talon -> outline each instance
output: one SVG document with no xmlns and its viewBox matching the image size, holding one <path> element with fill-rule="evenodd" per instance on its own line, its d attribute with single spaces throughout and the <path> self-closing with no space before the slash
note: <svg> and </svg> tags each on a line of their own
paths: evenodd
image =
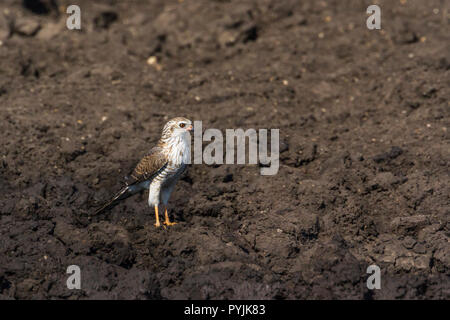
<svg viewBox="0 0 450 320">
<path fill-rule="evenodd" d="M 164 225 L 171 226 L 178 224 L 176 222 L 164 221 Z"/>
<path fill-rule="evenodd" d="M 167 208 L 165 208 L 165 218 L 164 225 L 171 226 L 175 225 L 176 224 L 178 223 L 174 222 L 170 222 L 168 215 Z"/>
</svg>

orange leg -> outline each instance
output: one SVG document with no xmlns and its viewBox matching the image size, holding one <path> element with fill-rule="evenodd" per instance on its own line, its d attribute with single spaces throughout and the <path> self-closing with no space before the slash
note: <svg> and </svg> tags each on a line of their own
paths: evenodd
<svg viewBox="0 0 450 320">
<path fill-rule="evenodd" d="M 176 224 L 176 222 L 170 222 L 168 215 L 167 208 L 166 206 L 165 208 L 165 218 L 164 225 L 171 226 Z"/>
<path fill-rule="evenodd" d="M 158 207 L 159 206 L 155 205 L 155 213 L 156 221 L 155 225 L 156 227 L 160 227 L 159 215 L 158 211 Z"/>
</svg>

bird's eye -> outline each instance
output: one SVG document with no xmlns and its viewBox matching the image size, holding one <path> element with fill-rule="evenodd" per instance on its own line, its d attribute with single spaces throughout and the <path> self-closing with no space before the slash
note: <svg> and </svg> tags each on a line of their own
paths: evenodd
<svg viewBox="0 0 450 320">
<path fill-rule="evenodd" d="M 187 125 L 184 123 L 180 123 L 179 126 L 181 128 L 183 128 Z"/>
</svg>

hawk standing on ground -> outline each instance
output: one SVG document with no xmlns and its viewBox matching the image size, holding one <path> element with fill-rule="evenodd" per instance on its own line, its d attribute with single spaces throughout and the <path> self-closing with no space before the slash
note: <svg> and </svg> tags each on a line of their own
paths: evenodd
<svg viewBox="0 0 450 320">
<path fill-rule="evenodd" d="M 165 218 L 164 225 L 170 226 L 175 224 L 175 222 L 170 222 L 167 210 L 167 204 L 177 181 L 185 170 L 190 159 L 190 133 L 193 129 L 191 121 L 182 117 L 177 117 L 167 122 L 163 129 L 162 135 L 156 146 L 150 150 L 148 154 L 141 159 L 131 174 L 126 186 L 109 201 L 95 212 L 95 215 L 114 205 L 118 202 L 145 189 L 149 189 L 149 195 L 148 202 L 150 206 L 155 208 L 156 221 L 155 226 L 160 228 L 159 213 L 158 211 L 161 201 L 165 211 Z"/>
</svg>

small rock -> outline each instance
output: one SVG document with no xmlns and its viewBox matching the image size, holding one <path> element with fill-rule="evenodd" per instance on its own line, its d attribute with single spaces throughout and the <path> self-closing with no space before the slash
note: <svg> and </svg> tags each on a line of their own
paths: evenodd
<svg viewBox="0 0 450 320">
<path fill-rule="evenodd" d="M 415 258 L 414 266 L 418 269 L 426 269 L 430 267 L 430 258 L 427 256 L 419 256 Z"/>
<path fill-rule="evenodd" d="M 410 271 L 411 269 L 414 265 L 415 264 L 414 261 L 413 257 L 399 257 L 395 262 L 395 266 L 407 271 Z"/>
<path fill-rule="evenodd" d="M 157 57 L 155 56 L 150 56 L 147 60 L 147 64 L 152 65 L 158 64 L 157 63 Z"/>
<path fill-rule="evenodd" d="M 403 241 L 403 246 L 408 249 L 412 249 L 417 242 L 415 239 L 409 236 L 407 236 Z"/>
<path fill-rule="evenodd" d="M 14 27 L 14 31 L 18 34 L 24 36 L 32 37 L 36 35 L 42 26 L 36 21 L 30 18 L 20 18 L 16 20 Z"/>
</svg>

